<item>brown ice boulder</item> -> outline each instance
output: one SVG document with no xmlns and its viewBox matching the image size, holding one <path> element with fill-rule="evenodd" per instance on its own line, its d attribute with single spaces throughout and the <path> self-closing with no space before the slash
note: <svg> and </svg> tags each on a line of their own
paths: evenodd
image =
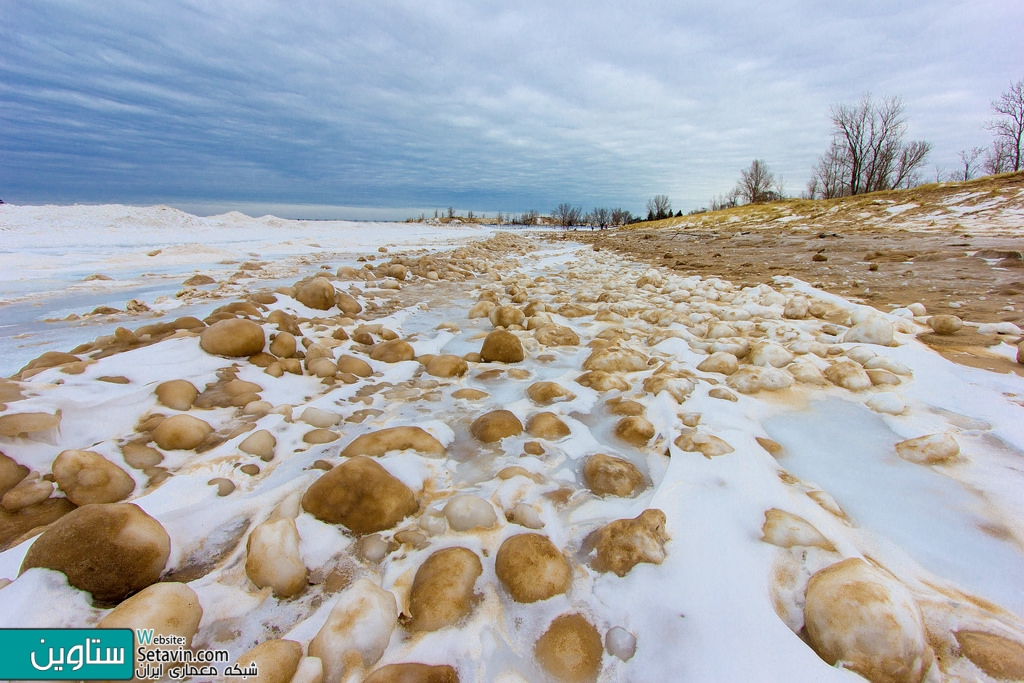
<svg viewBox="0 0 1024 683">
<path fill-rule="evenodd" d="M 336 293 L 333 284 L 323 277 L 314 277 L 312 280 L 298 287 L 295 296 L 296 300 L 308 307 L 319 310 L 328 310 L 336 305 Z"/>
<path fill-rule="evenodd" d="M 452 393 L 453 398 L 472 401 L 481 400 L 488 397 L 488 393 L 475 389 L 467 388 L 457 390 Z"/>
<path fill-rule="evenodd" d="M 564 614 L 555 619 L 544 634 L 540 637 L 535 647 L 535 657 L 543 669 L 558 680 L 568 683 L 591 683 L 597 680 L 601 670 L 603 651 L 602 641 L 597 629 L 580 614 Z"/>
<path fill-rule="evenodd" d="M 567 327 L 554 324 L 548 324 L 540 327 L 535 330 L 534 335 L 538 343 L 546 347 L 555 346 L 574 346 L 579 345 L 580 339 L 576 332 Z"/>
<path fill-rule="evenodd" d="M 809 579 L 804 608 L 804 619 L 808 642 L 821 658 L 831 665 L 839 664 L 876 683 L 920 683 L 931 666 L 934 656 L 929 646 L 920 610 L 907 588 L 890 575 L 858 558 L 850 558 L 818 571 Z"/>
<path fill-rule="evenodd" d="M 53 462 L 52 471 L 55 480 L 71 502 L 78 506 L 94 503 L 114 503 L 125 499 L 134 491 L 135 482 L 124 470 L 97 453 L 85 450 L 66 450 L 61 452 Z"/>
<path fill-rule="evenodd" d="M 493 528 L 497 523 L 497 516 L 491 503 L 481 497 L 470 494 L 459 494 L 450 499 L 446 504 L 443 510 L 443 514 L 450 528 L 456 531 L 468 531 L 475 528 Z"/>
<path fill-rule="evenodd" d="M 60 412 L 53 414 L 38 412 L 31 412 L 8 414 L 0 416 L 0 437 L 15 437 L 47 431 L 59 427 L 61 418 Z"/>
<path fill-rule="evenodd" d="M 794 354 L 777 342 L 769 341 L 763 341 L 752 344 L 747 359 L 752 365 L 761 366 L 770 366 L 780 368 L 785 366 L 794 360 Z"/>
<path fill-rule="evenodd" d="M 303 442 L 311 444 L 322 444 L 332 442 L 340 438 L 339 434 L 328 429 L 318 428 L 305 433 L 303 436 Z"/>
<path fill-rule="evenodd" d="M 34 472 L 24 478 L 0 497 L 0 506 L 7 512 L 17 512 L 47 500 L 52 494 L 54 490 L 54 483 L 41 478 L 39 472 Z"/>
<path fill-rule="evenodd" d="M 1024 644 L 1001 636 L 981 631 L 963 630 L 954 633 L 962 655 L 968 659 L 989 676 L 999 680 L 1024 680 Z"/>
<path fill-rule="evenodd" d="M 173 582 L 159 582 L 151 585 L 120 603 L 99 621 L 97 628 L 152 629 L 154 633 L 169 636 L 177 636 L 185 639 L 185 647 L 191 647 L 192 640 L 196 633 L 203 614 L 203 610 L 196 592 L 185 583 Z"/>
<path fill-rule="evenodd" d="M 420 427 L 412 426 L 400 426 L 380 430 L 359 436 L 346 446 L 341 452 L 342 456 L 350 457 L 360 455 L 379 457 L 391 451 L 400 450 L 413 450 L 426 455 L 442 456 L 446 453 L 444 446 L 435 438 Z"/>
<path fill-rule="evenodd" d="M 335 377 L 338 371 L 337 366 L 333 359 L 324 357 L 306 357 L 306 369 L 308 374 L 314 376 L 321 378 Z"/>
<path fill-rule="evenodd" d="M 674 442 L 682 451 L 693 452 L 699 452 L 708 458 L 724 455 L 734 452 L 733 448 L 724 440 L 716 436 L 691 430 L 681 432 Z"/>
<path fill-rule="evenodd" d="M 616 520 L 593 532 L 586 540 L 585 545 L 592 546 L 596 549 L 596 556 L 592 562 L 593 569 L 602 572 L 614 572 L 620 577 L 625 575 L 637 564 L 642 562 L 660 564 L 665 557 L 664 543 L 669 539 L 665 529 L 666 517 L 660 509 L 647 509 L 635 518 Z"/>
<path fill-rule="evenodd" d="M 30 376 L 28 372 L 34 370 L 38 372 L 44 369 L 61 366 L 66 364 L 79 362 L 81 359 L 72 354 L 62 352 L 50 351 L 42 354 L 20 369 L 17 375 L 23 375 Z"/>
<path fill-rule="evenodd" d="M 557 440 L 570 435 L 572 430 L 557 416 L 553 413 L 544 411 L 533 415 L 528 420 L 526 426 L 526 430 L 528 434 L 536 438 L 540 438 L 550 440 Z"/>
<path fill-rule="evenodd" d="M 466 316 L 470 319 L 489 317 L 490 312 L 498 306 L 494 301 L 486 300 L 482 300 L 473 305 Z"/>
<path fill-rule="evenodd" d="M 247 357 L 263 351 L 265 343 L 265 335 L 261 326 L 249 320 L 232 318 L 218 321 L 203 330 L 200 335 L 200 347 L 209 354 L 231 357 Z"/>
<path fill-rule="evenodd" d="M 828 386 L 829 382 L 823 373 L 813 362 L 800 360 L 793 363 L 786 367 L 786 371 L 790 373 L 795 380 L 802 383 L 820 386 Z"/>
<path fill-rule="evenodd" d="M 404 281 L 408 274 L 408 269 L 406 266 L 399 263 L 391 263 L 382 268 L 386 277 L 390 277 L 399 280 Z"/>
<path fill-rule="evenodd" d="M 549 405 L 556 402 L 563 401 L 570 401 L 576 398 L 575 394 L 555 382 L 547 381 L 540 381 L 530 385 L 527 389 L 526 393 L 531 400 L 539 405 Z"/>
<path fill-rule="evenodd" d="M 656 396 L 662 392 L 668 392 L 679 404 L 683 404 L 696 387 L 696 377 L 685 371 L 673 371 L 668 369 L 668 365 L 643 380 L 643 390 Z"/>
<path fill-rule="evenodd" d="M 529 603 L 544 600 L 567 591 L 570 585 L 572 573 L 568 560 L 545 535 L 535 533 L 526 533 L 509 537 L 501 544 L 495 559 L 495 572 L 503 586 L 518 603 Z"/>
<path fill-rule="evenodd" d="M 525 314 L 519 308 L 512 306 L 496 306 L 488 311 L 488 319 L 494 327 L 502 327 L 507 328 L 512 325 L 517 325 L 522 326 L 525 322 Z"/>
<path fill-rule="evenodd" d="M 485 443 L 497 442 L 504 438 L 521 434 L 523 430 L 523 425 L 513 413 L 507 410 L 496 410 L 484 414 L 475 420 L 470 427 L 471 434 L 478 440 Z"/>
<path fill-rule="evenodd" d="M 432 553 L 417 570 L 410 594 L 409 611 L 410 617 L 406 624 L 407 629 L 414 631 L 433 631 L 456 624 L 471 612 L 479 597 L 474 592 L 475 582 L 482 573 L 482 564 L 475 552 L 463 547 L 450 547 Z"/>
<path fill-rule="evenodd" d="M 406 341 L 399 339 L 393 339 L 376 344 L 370 349 L 369 354 L 370 358 L 376 361 L 388 363 L 394 363 L 411 360 L 415 360 L 415 352 L 412 346 Z"/>
<path fill-rule="evenodd" d="M 379 587 L 367 578 L 360 578 L 348 586 L 339 596 L 324 625 L 308 645 L 308 656 L 319 657 L 323 665 L 324 683 L 340 683 L 350 669 L 359 666 L 369 667 L 378 662 L 387 647 L 398 620 L 398 606 L 394 594 Z"/>
<path fill-rule="evenodd" d="M 818 547 L 828 551 L 835 551 L 834 545 L 829 541 L 809 522 L 805 519 L 793 514 L 776 508 L 772 508 L 765 512 L 765 521 L 762 527 L 763 541 L 779 547 L 812 546 Z"/>
<path fill-rule="evenodd" d="M 132 503 L 87 504 L 68 513 L 54 523 L 29 547 L 21 566 L 23 572 L 36 566 L 63 572 L 72 586 L 91 593 L 96 600 L 116 602 L 158 581 L 170 554 L 170 538 L 160 523 Z"/>
<path fill-rule="evenodd" d="M 214 429 L 206 422 L 191 415 L 180 414 L 169 417 L 161 422 L 152 433 L 153 439 L 159 447 L 165 450 L 191 450 L 200 445 Z"/>
<path fill-rule="evenodd" d="M 274 310 L 267 314 L 266 319 L 269 323 L 275 324 L 281 332 L 287 332 L 295 336 L 300 335 L 301 333 L 296 317 L 288 312 L 281 310 Z"/>
<path fill-rule="evenodd" d="M 809 316 L 810 303 L 804 296 L 793 296 L 787 300 L 784 308 L 783 317 L 789 319 L 805 319 Z"/>
<path fill-rule="evenodd" d="M 458 673 L 454 668 L 448 665 L 429 665 L 421 663 L 398 663 L 387 665 L 376 670 L 364 679 L 363 683 L 459 683 Z"/>
<path fill-rule="evenodd" d="M 268 430 L 262 429 L 253 432 L 239 443 L 238 449 L 244 453 L 260 457 L 262 461 L 269 462 L 274 458 L 277 440 Z"/>
<path fill-rule="evenodd" d="M 250 580 L 259 588 L 270 587 L 277 597 L 292 597 L 307 587 L 307 571 L 302 561 L 299 550 L 300 537 L 294 519 L 290 517 L 281 517 L 262 522 L 253 529 L 247 540 L 245 571 Z"/>
<path fill-rule="evenodd" d="M 481 361 L 486 362 L 497 362 L 510 363 L 521 362 L 525 357 L 525 352 L 522 343 L 517 336 L 510 332 L 503 330 L 494 330 L 487 335 L 483 343 L 480 353 Z"/>
<path fill-rule="evenodd" d="M 304 409 L 297 419 L 311 426 L 324 429 L 331 427 L 337 424 L 341 421 L 341 414 L 311 406 Z"/>
<path fill-rule="evenodd" d="M 956 457 L 960 451 L 959 445 L 955 438 L 949 433 L 938 433 L 905 440 L 896 444 L 897 455 L 902 459 L 919 464 L 927 465 L 945 462 Z"/>
<path fill-rule="evenodd" d="M 426 365 L 425 372 L 431 376 L 444 378 L 455 377 L 460 377 L 464 375 L 468 372 L 468 365 L 465 360 L 456 355 L 450 354 L 443 354 L 433 357 Z"/>
<path fill-rule="evenodd" d="M 156 387 L 155 393 L 159 403 L 174 410 L 185 411 L 190 409 L 199 394 L 198 390 L 190 381 L 178 379 L 163 382 Z"/>
<path fill-rule="evenodd" d="M 847 360 L 841 360 L 834 363 L 824 370 L 825 377 L 834 385 L 853 391 L 860 391 L 868 389 L 874 385 L 861 364 Z"/>
<path fill-rule="evenodd" d="M 375 461 L 363 456 L 356 456 L 344 462 L 322 476 L 309 487 L 302 498 L 302 508 L 322 521 L 334 524 L 342 524 L 358 535 L 368 534 L 392 528 L 401 520 L 417 511 L 418 505 L 412 491 Z"/>
<path fill-rule="evenodd" d="M 698 365 L 697 369 L 704 372 L 712 372 L 730 375 L 734 373 L 739 369 L 739 365 L 737 357 L 731 353 L 719 351 L 711 354 Z"/>
<path fill-rule="evenodd" d="M 236 661 L 237 666 L 244 669 L 254 665 L 259 673 L 256 677 L 246 677 L 247 681 L 258 683 L 290 683 L 293 679 L 300 662 L 303 658 L 303 649 L 301 644 L 296 641 L 283 639 L 272 639 L 263 642 L 242 654 Z M 226 676 L 227 681 L 240 681 L 244 678 L 237 676 Z"/>
<path fill-rule="evenodd" d="M 959 331 L 963 326 L 963 321 L 955 315 L 941 314 L 932 316 L 928 319 L 927 324 L 936 334 L 943 335 L 952 335 Z"/>
<path fill-rule="evenodd" d="M 589 457 L 583 468 L 583 475 L 585 483 L 592 492 L 600 496 L 608 495 L 624 497 L 631 497 L 644 487 L 644 478 L 641 472 L 629 461 L 619 458 L 599 453 Z"/>
<path fill-rule="evenodd" d="M 338 358 L 337 363 L 338 370 L 343 373 L 349 373 L 358 377 L 366 378 L 371 376 L 373 372 L 372 367 L 365 361 L 359 358 L 349 355 L 343 355 Z"/>
<path fill-rule="evenodd" d="M 620 375 L 600 370 L 593 370 L 577 377 L 574 381 L 585 387 L 591 388 L 598 392 L 617 391 L 627 391 L 631 387 L 630 382 Z"/>
<path fill-rule="evenodd" d="M 641 416 L 629 416 L 621 419 L 616 423 L 614 430 L 616 436 L 621 439 L 637 447 L 645 447 L 655 435 L 655 428 L 653 424 L 645 418 Z"/>
<path fill-rule="evenodd" d="M 856 324 L 845 333 L 842 339 L 843 343 L 862 343 L 889 346 L 894 346 L 894 328 L 892 323 L 878 316 L 872 316 Z"/>
<path fill-rule="evenodd" d="M 749 394 L 763 390 L 772 391 L 781 390 L 792 386 L 794 380 L 792 376 L 783 369 L 775 368 L 771 366 L 744 366 L 729 377 L 727 381 L 728 386 L 742 393 Z"/>
<path fill-rule="evenodd" d="M 0 453 L 0 497 L 13 488 L 20 482 L 27 477 L 30 471 L 28 467 L 25 467 L 3 453 Z"/>
<path fill-rule="evenodd" d="M 898 375 L 887 370 L 881 369 L 867 369 L 865 371 L 873 386 L 896 386 L 902 383 Z"/>
<path fill-rule="evenodd" d="M 363 309 L 360 303 L 352 296 L 344 292 L 338 291 L 335 298 L 337 307 L 347 316 L 353 316 L 361 313 Z"/>
<path fill-rule="evenodd" d="M 633 349 L 614 346 L 595 349 L 583 364 L 583 369 L 588 371 L 623 372 L 641 372 L 648 369 L 646 356 L 640 352 Z"/>
<path fill-rule="evenodd" d="M 297 348 L 297 341 L 295 336 L 288 332 L 279 332 L 274 338 L 270 345 L 269 349 L 270 353 L 279 358 L 289 358 L 295 355 Z"/>
</svg>

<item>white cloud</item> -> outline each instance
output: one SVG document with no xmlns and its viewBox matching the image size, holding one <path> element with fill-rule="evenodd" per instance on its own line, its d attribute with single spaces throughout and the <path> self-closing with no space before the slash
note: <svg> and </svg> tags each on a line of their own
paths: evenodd
<svg viewBox="0 0 1024 683">
<path fill-rule="evenodd" d="M 461 205 L 485 210 L 549 209 L 561 200 L 640 209 L 649 195 L 667 192 L 677 208 L 688 209 L 729 188 L 752 157 L 764 158 L 798 192 L 815 157 L 827 146 L 829 103 L 855 99 L 867 90 L 904 96 L 913 134 L 935 143 L 934 162 L 952 165 L 957 150 L 989 142 L 981 126 L 988 114 L 988 102 L 1017 77 L 1024 59 L 1017 29 L 1024 23 L 1024 5 L 993 1 L 835 4 L 818 2 L 620 3 L 483 2 L 295 3 L 224 2 L 134 3 L 110 0 L 100 3 L 7 4 L 0 27 L 0 137 L 0 195 L 11 201 L 179 201 L 400 207 Z"/>
</svg>

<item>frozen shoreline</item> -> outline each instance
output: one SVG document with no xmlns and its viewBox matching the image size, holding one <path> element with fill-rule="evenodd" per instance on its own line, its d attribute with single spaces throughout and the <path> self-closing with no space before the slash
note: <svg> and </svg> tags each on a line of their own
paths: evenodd
<svg viewBox="0 0 1024 683">
<path fill-rule="evenodd" d="M 483 559 L 475 609 L 458 625 L 416 634 L 398 626 L 384 638 L 382 663 L 417 661 L 455 666 L 463 680 L 532 680 L 542 675 L 532 651 L 541 634 L 559 614 L 582 613 L 603 636 L 617 626 L 636 637 L 636 654 L 625 662 L 605 652 L 598 680 L 857 680 L 855 674 L 825 664 L 797 633 L 808 576 L 847 557 L 869 557 L 912 591 L 935 642 L 948 643 L 965 627 L 1024 639 L 1024 502 L 1024 432 L 1018 427 L 1024 380 L 953 365 L 912 338 L 924 318 L 884 317 L 795 281 L 740 290 L 723 281 L 641 268 L 612 254 L 500 235 L 481 246 L 479 229 L 432 228 L 401 236 L 402 223 L 357 238 L 341 235 L 274 256 L 258 252 L 264 272 L 232 283 L 239 295 L 210 301 L 184 297 L 195 309 L 167 306 L 167 319 L 224 304 L 270 283 L 314 275 L 323 263 L 332 266 L 327 279 L 364 308 L 354 317 L 308 307 L 285 293 L 266 298 L 253 317 L 269 338 L 282 329 L 268 319 L 273 310 L 293 314 L 306 341 L 328 348 L 333 362 L 348 354 L 367 361 L 374 374 L 347 380 L 286 372 L 276 377 L 250 362 L 207 354 L 189 332 L 91 361 L 46 369 L 18 384 L 26 398 L 9 401 L 5 414 L 59 412 L 60 428 L 0 437 L 0 451 L 38 473 L 47 473 L 63 449 L 91 449 L 132 476 L 136 490 L 127 498 L 161 523 L 172 539 L 166 572 L 187 578 L 203 609 L 192 646 L 225 648 L 235 657 L 270 637 L 287 637 L 307 648 L 352 579 L 366 578 L 393 595 L 407 614 L 413 575 L 426 558 L 441 547 L 467 547 Z M 418 514 L 380 534 L 388 548 L 382 559 L 370 559 L 359 537 L 304 510 L 296 500 L 323 472 L 350 460 L 339 452 L 358 437 L 400 425 L 420 427 L 445 448 L 442 456 L 401 448 L 374 459 L 419 497 Z M 17 579 L 0 590 L 0 627 L 90 626 L 110 612 L 50 570 L 33 569 L 16 578 L 31 539 L 0 553 L 0 578 Z M 506 538 L 530 530 L 512 520 L 518 505 L 528 506 L 573 568 L 569 589 L 529 605 L 511 599 L 495 569 L 494 556 Z M 309 586 L 288 600 L 256 587 L 245 572 L 246 537 L 261 523 L 281 514 L 294 519 Z M 664 561 L 639 563 L 623 576 L 595 569 L 585 546 L 589 534 L 612 520 L 633 518 L 648 508 L 666 513 Z M 511 328 L 526 350 L 521 363 L 470 363 L 466 376 L 429 376 L 424 360 L 435 354 L 474 355 L 495 322 L 469 313 L 489 299 L 520 311 L 530 305 L 537 324 Z M 181 413 L 200 417 L 219 439 L 200 451 L 161 448 L 160 480 L 126 462 L 125 442 L 151 442 L 144 421 Z M 188 380 L 199 390 L 221 383 L 229 376 L 256 385 L 268 411 L 228 406 L 177 411 L 157 402 L 153 389 L 168 379 Z M 598 452 L 629 461 L 643 476 L 647 487 L 627 497 L 593 495 L 581 474 L 584 463 Z M 540 412 L 552 412 L 569 432 L 562 435 L 521 433 L 483 444 L 470 429 L 478 417 L 501 408 L 526 425 Z M 432 522 L 453 495 L 476 495 L 497 513 L 493 526 L 460 531 Z M 896 442 L 938 432 L 954 436 L 961 453 L 933 466 L 897 458 Z M 764 540 L 765 514 L 772 509 L 800 517 L 833 548 Z M 418 360 L 376 361 L 357 339 L 361 324 L 377 347 L 393 332 L 410 344 Z M 824 379 L 822 372 L 841 363 L 885 370 L 877 383 L 849 390 Z M 872 317 L 886 321 L 894 346 L 842 340 L 854 323 Z M 609 378 L 580 379 L 602 348 L 625 349 L 631 367 L 609 365 Z M 633 402 L 654 433 L 630 442 L 620 431 L 622 402 Z M 747 345 L 738 373 L 696 369 L 715 351 Z M 301 416 L 311 407 L 335 417 L 333 442 L 305 441 L 316 425 Z M 247 435 L 260 429 L 276 437 L 270 460 L 239 449 Z M 736 379 L 748 371 L 790 379 L 789 388 L 750 390 Z M 407 277 L 354 278 L 364 264 L 375 267 L 392 260 L 407 262 Z M 985 675 L 964 656 L 941 661 L 946 681 Z M 52 343 L 63 352 L 106 327 L 63 328 Z M 572 394 L 544 406 L 526 394 L 538 382 L 554 382 Z M 557 344 L 542 342 L 541 321 L 570 331 L 578 340 Z M 828 315 L 784 315 L 793 300 L 822 304 Z M 147 258 L 148 237 L 124 248 L 134 269 Z M 269 220 L 233 217 L 238 229 L 262 235 Z M 2 242 L 7 259 L 30 254 L 26 243 Z M 252 256 L 243 240 L 229 256 L 231 269 Z M 136 328 L 152 319 L 124 316 L 105 324 Z M 53 222 L 70 227 L 75 213 L 67 208 Z M 221 497 L 212 480 L 228 480 L 233 491 Z M 729 449 L 704 455 L 711 436 Z M 784 450 L 773 455 L 758 437 L 774 439 Z M 395 539 L 396 532 L 419 532 L 415 543 Z M 114 225 L 115 207 L 93 225 Z M 304 226 L 274 224 L 273 229 L 298 233 Z M 54 323 L 24 322 L 33 334 Z M 967 599 L 973 593 L 1010 611 Z M 949 496 L 932 495 L 935 480 Z M 137 210 L 143 224 L 155 210 Z"/>
</svg>

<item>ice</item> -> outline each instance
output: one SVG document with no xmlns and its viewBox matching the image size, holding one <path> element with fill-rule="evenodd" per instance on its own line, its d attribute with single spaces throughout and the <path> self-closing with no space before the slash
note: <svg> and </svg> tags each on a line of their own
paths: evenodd
<svg viewBox="0 0 1024 683">
<path fill-rule="evenodd" d="M 806 411 L 782 414 L 763 423 L 769 435 L 787 449 L 780 462 L 790 473 L 818 485 L 831 494 L 856 523 L 892 541 L 930 571 L 953 580 L 981 596 L 999 602 L 1024 617 L 1024 552 L 1012 542 L 986 533 L 984 529 L 999 528 L 1005 523 L 994 515 L 990 504 L 977 492 L 931 468 L 906 462 L 896 456 L 895 443 L 901 440 L 880 417 L 856 403 L 837 399 L 813 402 Z"/>
<path fill-rule="evenodd" d="M 63 448 L 90 448 L 126 468 L 119 446 L 151 412 L 170 413 L 152 394 L 159 381 L 184 378 L 201 389 L 233 366 L 239 379 L 258 384 L 268 413 L 224 408 L 196 411 L 223 439 L 203 450 L 164 452 L 169 479 L 147 490 L 147 474 L 131 469 L 139 487 L 129 500 L 161 520 L 173 540 L 167 579 L 188 581 L 205 609 L 196 644 L 241 653 L 269 637 L 293 637 L 307 649 L 346 585 L 365 578 L 405 603 L 415 571 L 429 553 L 451 545 L 465 546 L 482 557 L 479 602 L 464 624 L 414 636 L 397 629 L 380 663 L 418 661 L 456 665 L 462 680 L 540 680 L 531 648 L 554 617 L 578 610 L 609 640 L 609 652 L 599 680 L 803 681 L 860 680 L 823 662 L 778 614 L 772 596 L 782 559 L 803 579 L 822 565 L 850 556 L 869 556 L 931 600 L 936 586 L 977 594 L 1022 616 L 1024 513 L 1020 378 L 955 365 L 914 340 L 915 319 L 880 313 L 789 278 L 742 290 L 719 278 L 686 277 L 564 242 L 544 243 L 535 237 L 521 241 L 493 239 L 474 255 L 473 274 L 433 282 L 414 275 L 391 292 L 360 280 L 337 283 L 368 307 L 355 323 L 380 323 L 411 343 L 418 354 L 478 352 L 491 323 L 467 314 L 483 290 L 507 300 L 512 283 L 547 278 L 528 295 L 555 308 L 569 302 L 624 311 L 617 323 L 549 314 L 581 337 L 579 346 L 541 347 L 532 332 L 516 330 L 528 349 L 524 363 L 475 364 L 464 377 L 431 378 L 419 362 L 369 362 L 375 374 L 351 384 L 304 375 L 271 376 L 252 363 L 206 355 L 193 337 L 172 339 L 99 359 L 77 375 L 50 368 L 31 378 L 16 411 L 62 412 L 61 428 L 33 438 L 2 438 L 1 450 L 43 474 Z M 213 307 L 326 270 L 388 259 L 403 249 L 449 250 L 492 233 L 485 227 L 294 221 L 231 214 L 202 219 L 161 207 L 0 207 L 0 278 L 0 341 L 8 374 L 44 350 L 67 350 L 121 325 L 132 328 L 161 318 L 208 314 Z M 819 367 L 827 361 L 810 353 L 823 321 L 779 319 L 792 293 L 838 305 L 854 322 L 875 314 L 894 324 L 896 347 L 826 341 L 851 358 L 900 373 L 900 384 L 856 392 L 804 384 L 722 400 L 711 395 L 726 382 L 722 374 L 695 370 L 714 341 L 701 330 L 723 324 L 744 343 L 767 337 Z M 376 461 L 416 492 L 421 511 L 366 542 L 303 511 L 297 500 L 325 469 L 343 462 L 342 449 L 362 434 L 405 424 L 423 428 L 445 445 L 445 454 L 391 451 Z M 0 578 L 15 580 L 0 591 L 4 626 L 93 624 L 103 613 L 49 571 L 16 575 L 30 541 L 0 552 Z M 505 537 L 539 527 L 574 565 L 569 592 L 528 606 L 513 602 L 496 581 L 493 556 Z M 294 518 L 310 584 L 293 598 L 279 600 L 244 577 L 245 540 L 255 525 L 277 516 Z M 662 565 L 640 563 L 624 577 L 599 573 L 586 563 L 588 534 L 614 520 L 634 517 L 651 507 L 665 512 L 668 538 Z M 575 383 L 599 333 L 619 327 L 651 363 L 624 374 L 629 389 L 600 392 Z M 572 432 L 549 440 L 522 434 L 483 445 L 468 430 L 475 417 L 501 408 L 523 419 L 551 410 Z M 595 496 L 582 485 L 582 465 L 596 452 L 629 460 L 650 484 L 632 497 Z M 838 549 L 781 548 L 761 538 L 766 510 L 802 517 Z M 897 458 L 896 442 L 933 433 L 951 433 L 962 455 L 942 465 L 920 466 Z M 645 448 L 616 437 L 612 398 L 638 402 L 657 434 Z M 694 374 L 690 396 L 654 395 L 643 384 L 662 365 Z M 299 416 L 310 407 L 337 415 L 337 442 L 311 445 Z M 710 458 L 675 446 L 675 438 L 688 429 L 726 441 L 733 451 Z M 144 300 L 155 312 L 46 322 L 105 303 L 121 308 L 128 297 Z M 525 392 L 541 380 L 558 382 L 576 397 L 540 407 Z M 470 495 L 484 525 L 449 525 L 441 511 Z M 267 430 L 278 442 L 269 462 L 237 446 L 255 430 Z M 193 270 L 218 278 L 201 295 L 175 296 Z M 328 317 L 280 294 L 272 307 L 311 317 Z M 39 235 L 52 227 L 71 249 L 39 249 Z M 329 341 L 331 324 L 302 323 L 305 336 Z M 346 340 L 331 351 L 365 357 L 365 348 Z M 785 449 L 775 458 L 757 437 L 774 437 Z M 247 260 L 261 265 L 226 285 Z M 234 489 L 221 497 L 214 478 L 229 479 Z M 485 397 L 453 398 L 459 389 L 479 389 Z M 997 352 L 1012 358 L 1016 347 L 1005 343 Z M 1011 614 L 999 622 L 1024 632 Z M 96 272 L 116 279 L 82 282 Z M 97 381 L 117 374 L 130 384 Z"/>
</svg>

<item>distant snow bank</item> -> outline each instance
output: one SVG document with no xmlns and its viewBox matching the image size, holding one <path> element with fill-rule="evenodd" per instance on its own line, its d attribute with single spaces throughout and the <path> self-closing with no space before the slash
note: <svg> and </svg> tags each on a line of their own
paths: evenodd
<svg viewBox="0 0 1024 683">
<path fill-rule="evenodd" d="M 7 250 L 58 243 L 81 247 L 112 245 L 120 246 L 159 245 L 188 242 L 216 244 L 244 239 L 248 241 L 312 238 L 333 240 L 331 247 L 368 248 L 386 243 L 405 244 L 442 241 L 453 238 L 479 235 L 488 232 L 487 228 L 469 223 L 450 227 L 413 223 L 290 220 L 268 215 L 256 218 L 234 211 L 216 216 L 200 217 L 166 206 L 135 207 L 122 205 L 24 206 L 5 204 L 0 206 L 0 249 Z"/>
</svg>

